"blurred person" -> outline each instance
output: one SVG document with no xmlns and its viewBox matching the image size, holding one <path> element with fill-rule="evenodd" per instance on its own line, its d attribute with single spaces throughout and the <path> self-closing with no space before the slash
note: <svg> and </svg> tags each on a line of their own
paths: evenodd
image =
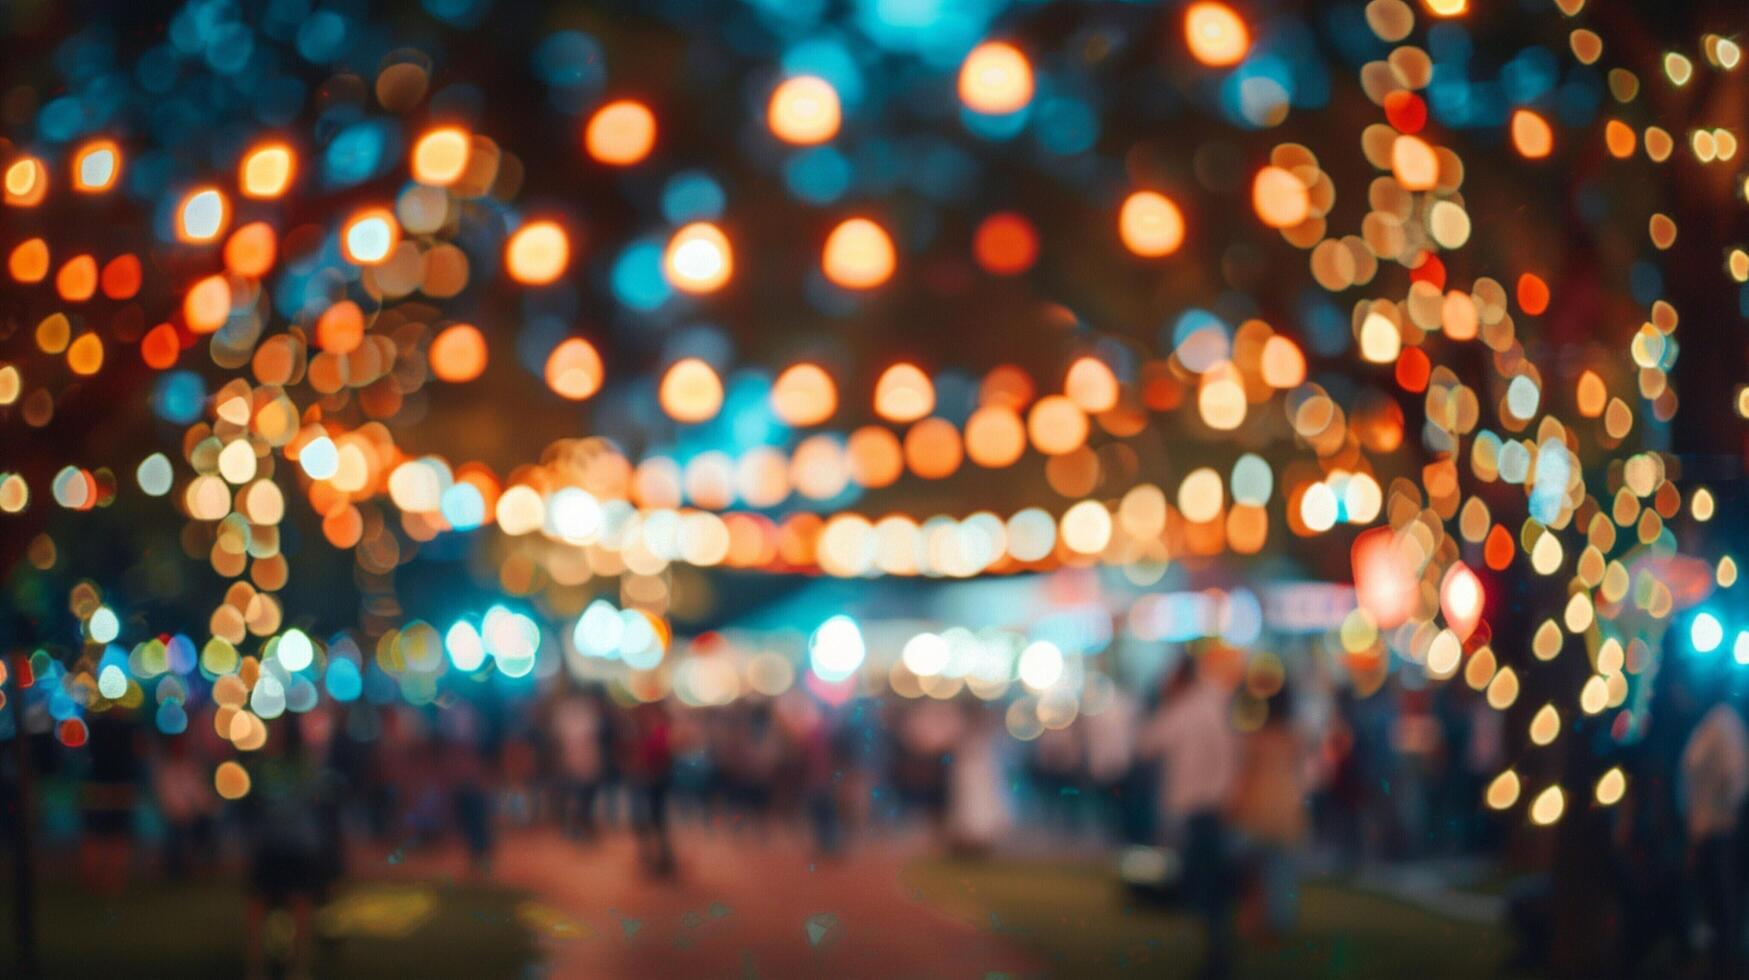
<svg viewBox="0 0 1749 980">
<path fill-rule="evenodd" d="M 637 705 L 632 714 L 632 732 L 626 769 L 634 792 L 633 821 L 640 856 L 647 872 L 658 877 L 672 877 L 676 867 L 670 832 L 669 796 L 672 780 L 675 743 L 672 722 L 663 703 L 656 702 Z"/>
<path fill-rule="evenodd" d="M 1682 792 L 1689 843 L 1689 860 L 1701 913 L 1708 928 L 1712 976 L 1736 977 L 1740 959 L 1742 910 L 1736 873 L 1737 821 L 1749 789 L 1749 735 L 1735 706 L 1721 698 L 1706 712 L 1690 736 L 1681 755 Z"/>
<path fill-rule="evenodd" d="M 1288 698 L 1280 691 L 1268 700 L 1263 724 L 1243 739 L 1240 768 L 1232 809 L 1233 825 L 1247 842 L 1258 874 L 1263 927 L 1268 938 L 1279 939 L 1292 932 L 1298 912 L 1297 852 L 1303 844 L 1306 828 L 1306 754 L 1290 717 Z"/>
<path fill-rule="evenodd" d="M 948 810 L 948 774 L 951 764 L 950 754 L 964 721 L 959 708 L 952 702 L 930 698 L 919 702 L 897 706 L 898 716 L 891 729 L 896 745 L 894 764 L 895 787 L 909 809 L 921 810 L 932 826 L 945 832 Z"/>
<path fill-rule="evenodd" d="M 962 852 L 980 854 L 988 853 L 1011 825 L 1012 819 L 997 752 L 997 741 L 1002 721 L 979 700 L 967 699 L 961 705 L 962 722 L 952 753 L 948 780 L 947 829 L 949 845 Z"/>
<path fill-rule="evenodd" d="M 589 840 L 596 836 L 595 804 L 603 774 L 604 742 L 604 717 L 598 695 L 584 691 L 574 691 L 567 694 L 555 705 L 552 718 L 552 734 L 559 786 L 557 807 L 562 831 L 572 839 Z"/>
<path fill-rule="evenodd" d="M 447 743 L 440 751 L 449 785 L 449 795 L 452 812 L 472 868 L 477 875 L 489 874 L 494 843 L 492 794 L 487 759 L 493 754 L 484 724 L 477 710 L 464 701 L 458 701 L 441 714 Z"/>
<path fill-rule="evenodd" d="M 837 855 L 842 849 L 843 826 L 838 795 L 841 761 L 834 740 L 831 716 L 813 699 L 803 695 L 797 697 L 785 713 L 787 725 L 798 747 L 807 820 L 817 853 L 829 857 Z"/>
<path fill-rule="evenodd" d="M 80 796 L 83 835 L 80 845 L 80 867 L 88 889 L 110 898 L 124 891 L 132 858 L 132 839 L 140 770 L 138 727 L 114 710 L 95 715 L 88 720 L 87 772 Z"/>
<path fill-rule="evenodd" d="M 1182 882 L 1187 898 L 1202 920 L 1205 934 L 1203 977 L 1225 978 L 1231 971 L 1231 872 L 1226 829 L 1222 815 L 1231 798 L 1237 776 L 1239 751 L 1236 736 L 1230 725 L 1227 692 L 1199 674 L 1195 660 L 1187 655 L 1168 679 L 1160 707 L 1148 721 L 1138 737 L 1138 753 L 1162 764 L 1161 816 L 1164 829 L 1176 835 L 1183 858 Z"/>
<path fill-rule="evenodd" d="M 249 898 L 246 914 L 247 969 L 251 977 L 267 976 L 267 928 L 270 915 L 279 911 L 289 914 L 291 930 L 286 966 L 289 976 L 308 975 L 312 917 L 318 895 L 324 886 L 325 842 L 319 810 L 319 779 L 303 749 L 300 725 L 288 723 L 269 726 L 268 740 L 251 765 L 251 792 L 241 800 L 247 844 Z"/>
<path fill-rule="evenodd" d="M 1050 829 L 1065 834 L 1073 834 L 1081 820 L 1078 781 L 1084 770 L 1084 753 L 1081 726 L 1072 725 L 1059 728 L 1046 728 L 1031 744 L 1029 771 L 1041 800 L 1043 820 Z"/>
<path fill-rule="evenodd" d="M 1134 697 L 1119 686 L 1112 684 L 1110 697 L 1103 709 L 1094 714 L 1083 714 L 1078 725 L 1084 729 L 1086 775 L 1104 826 L 1122 843 L 1140 843 L 1143 839 L 1143 822 L 1135 811 L 1137 800 L 1144 796 L 1135 784 L 1135 732 L 1140 709 Z"/>
<path fill-rule="evenodd" d="M 153 764 L 151 778 L 153 793 L 165 823 L 164 862 L 166 874 L 174 880 L 185 877 L 194 857 L 210 849 L 213 817 L 218 806 L 207 768 L 194 759 L 189 737 L 177 736 L 166 739 Z"/>
</svg>

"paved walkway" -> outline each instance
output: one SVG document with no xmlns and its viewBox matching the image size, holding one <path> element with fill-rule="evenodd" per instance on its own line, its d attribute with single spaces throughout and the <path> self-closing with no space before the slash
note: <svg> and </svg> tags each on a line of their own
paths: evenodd
<svg viewBox="0 0 1749 980">
<path fill-rule="evenodd" d="M 900 880 L 906 861 L 922 852 L 922 842 L 864 841 L 839 860 L 814 862 L 804 840 L 790 835 L 761 839 L 700 830 L 682 831 L 676 841 L 681 873 L 672 881 L 653 880 L 640 870 L 630 837 L 615 834 L 593 844 L 576 843 L 540 828 L 506 834 L 494 859 L 493 880 L 536 896 L 517 910 L 525 925 L 542 937 L 554 977 L 663 979 L 668 978 L 975 978 L 1040 975 L 1041 959 L 1004 938 L 923 904 Z M 388 874 L 415 878 L 466 877 L 466 862 L 454 848 L 395 857 Z"/>
</svg>

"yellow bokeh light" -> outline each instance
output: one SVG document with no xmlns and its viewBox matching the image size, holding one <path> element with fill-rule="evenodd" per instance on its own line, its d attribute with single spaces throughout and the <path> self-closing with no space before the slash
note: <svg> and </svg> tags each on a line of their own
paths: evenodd
<svg viewBox="0 0 1749 980">
<path fill-rule="evenodd" d="M 693 423 L 703 422 L 715 417 L 722 405 L 723 389 L 721 381 L 714 369 L 700 358 L 685 358 L 672 365 L 664 375 L 659 386 L 659 400 L 665 412 L 672 418 L 680 422 Z"/>
<path fill-rule="evenodd" d="M 1033 72 L 1028 59 L 1017 47 L 1004 42 L 986 42 L 974 47 L 962 64 L 958 78 L 958 94 L 966 107 L 977 112 L 992 115 L 1005 115 L 1023 109 L 1031 100 L 1034 89 Z"/>
<path fill-rule="evenodd" d="M 671 284 L 684 292 L 702 294 L 715 291 L 727 283 L 733 274 L 734 260 L 730 243 L 725 233 L 715 225 L 707 222 L 696 222 L 681 227 L 670 239 L 663 257 L 664 272 Z"/>
<path fill-rule="evenodd" d="M 585 129 L 585 147 L 590 156 L 599 162 L 614 166 L 629 166 L 639 162 L 649 155 L 655 143 L 657 128 L 655 116 L 647 106 L 634 100 L 616 100 L 601 107 L 590 118 Z"/>
<path fill-rule="evenodd" d="M 554 221 L 540 220 L 524 224 L 511 235 L 505 246 L 505 265 L 510 276 L 518 282 L 529 285 L 543 285 L 553 283 L 565 273 L 570 258 L 570 242 L 565 230 Z"/>
<path fill-rule="evenodd" d="M 1514 770 L 1508 769 L 1496 776 L 1488 785 L 1485 795 L 1486 802 L 1489 807 L 1496 810 L 1504 810 L 1515 804 L 1521 791 L 1520 781 Z"/>
<path fill-rule="evenodd" d="M 767 109 L 767 122 L 772 133 L 781 140 L 796 145 L 814 145 L 828 141 L 836 135 L 841 125 L 841 107 L 837 91 L 824 78 L 804 74 L 786 79 L 773 90 Z"/>
<path fill-rule="evenodd" d="M 1185 226 L 1182 213 L 1176 204 L 1166 196 L 1157 192 L 1144 190 L 1131 193 L 1122 204 L 1119 216 L 1120 237 L 1127 248 L 1138 256 L 1153 258 L 1171 255 L 1182 245 L 1185 235 Z"/>
<path fill-rule="evenodd" d="M 1268 226 L 1279 229 L 1291 228 L 1305 221 L 1310 212 L 1310 201 L 1308 189 L 1291 171 L 1275 166 L 1266 166 L 1259 171 L 1253 181 L 1252 192 L 1253 207 L 1259 218 Z"/>
<path fill-rule="evenodd" d="M 1539 826 L 1549 826 L 1559 821 L 1564 812 L 1565 798 L 1563 791 L 1557 786 L 1549 786 L 1534 799 L 1531 808 L 1531 820 Z"/>
<path fill-rule="evenodd" d="M 877 381 L 874 396 L 874 409 L 877 415 L 889 421 L 903 423 L 917 420 L 929 414 L 935 406 L 935 393 L 933 384 L 920 368 L 908 363 L 898 363 L 887 369 Z"/>
<path fill-rule="evenodd" d="M 419 138 L 413 149 L 411 167 L 414 179 L 422 184 L 444 187 L 455 184 L 466 172 L 471 150 L 471 136 L 466 130 L 451 126 L 431 130 Z"/>
<path fill-rule="evenodd" d="M 4 200 L 7 205 L 21 207 L 31 207 L 41 202 L 46 195 L 48 187 L 48 172 L 42 161 L 33 157 L 21 157 L 7 166 L 4 175 Z"/>
<path fill-rule="evenodd" d="M 593 345 L 581 338 L 573 337 L 561 342 L 550 354 L 545 364 L 544 373 L 549 388 L 564 398 L 575 401 L 587 399 L 599 390 L 604 376 L 602 360 Z"/>
<path fill-rule="evenodd" d="M 1510 121 L 1511 137 L 1515 149 L 1527 159 L 1540 159 L 1549 156 L 1553 148 L 1553 131 L 1548 122 L 1540 115 L 1528 109 L 1519 109 L 1514 111 Z"/>
<path fill-rule="evenodd" d="M 826 240 L 822 256 L 822 269 L 828 280 L 847 289 L 871 289 L 884 283 L 892 276 L 896 263 L 896 252 L 891 238 L 881 226 L 870 219 L 858 217 L 846 220 L 834 228 Z"/>
<path fill-rule="evenodd" d="M 1237 64 L 1244 58 L 1250 47 L 1250 32 L 1243 20 L 1230 6 L 1213 0 L 1201 0 L 1187 6 L 1184 17 L 1184 32 L 1187 45 L 1193 57 L 1202 64 L 1213 67 L 1225 67 Z"/>
<path fill-rule="evenodd" d="M 774 415 L 785 424 L 793 426 L 809 426 L 821 424 L 831 418 L 837 407 L 837 387 L 828 373 L 818 365 L 810 363 L 798 363 L 784 370 L 773 384 L 770 395 L 770 402 Z"/>
<path fill-rule="evenodd" d="M 288 144 L 277 142 L 270 142 L 253 147 L 243 158 L 239 166 L 239 188 L 243 196 L 254 199 L 272 199 L 284 195 L 295 176 L 297 158 Z"/>
</svg>

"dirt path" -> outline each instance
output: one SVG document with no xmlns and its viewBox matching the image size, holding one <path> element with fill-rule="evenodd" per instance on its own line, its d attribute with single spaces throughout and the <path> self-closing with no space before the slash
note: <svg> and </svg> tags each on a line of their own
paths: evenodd
<svg viewBox="0 0 1749 980">
<path fill-rule="evenodd" d="M 554 977 L 662 979 L 671 978 L 976 978 L 1040 974 L 1039 958 L 1003 939 L 924 904 L 899 881 L 904 862 L 921 851 L 921 842 L 867 841 L 836 861 L 814 861 L 805 841 L 789 835 L 763 839 L 702 831 L 682 832 L 677 843 L 681 871 L 675 881 L 654 880 L 640 871 L 630 838 L 616 835 L 592 844 L 577 844 L 545 829 L 507 834 L 494 857 L 493 880 L 537 896 L 518 911 L 525 924 L 543 937 Z M 445 850 L 404 856 L 391 866 L 393 875 L 426 878 L 465 875 L 461 854 Z"/>
</svg>

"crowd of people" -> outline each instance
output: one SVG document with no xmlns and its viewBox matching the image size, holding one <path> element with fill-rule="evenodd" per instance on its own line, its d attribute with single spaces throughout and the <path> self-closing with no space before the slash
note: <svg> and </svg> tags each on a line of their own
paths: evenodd
<svg viewBox="0 0 1749 980">
<path fill-rule="evenodd" d="M 1300 876 L 1310 861 L 1325 871 L 1394 860 L 1471 855 L 1511 860 L 1510 820 L 1480 806 L 1484 782 L 1503 765 L 1502 717 L 1465 686 L 1422 687 L 1393 681 L 1367 698 L 1309 673 L 1260 691 L 1187 655 L 1136 694 L 1111 684 L 1093 712 L 1018 739 L 1005 722 L 1005 706 L 961 694 L 950 699 L 859 696 L 834 704 L 802 689 L 705 708 L 628 701 L 562 678 L 533 700 L 446 698 L 442 706 L 332 705 L 275 721 L 262 748 L 243 755 L 248 791 L 228 802 L 212 777 L 218 761 L 236 754 L 197 713 L 185 734 L 164 737 L 117 712 L 93 717 L 89 744 L 76 753 L 38 744 L 43 781 L 72 791 L 43 822 L 72 844 L 92 890 L 111 895 L 145 867 L 173 877 L 244 868 L 251 896 L 251 957 L 260 958 L 263 917 L 283 909 L 307 943 L 311 913 L 343 877 L 347 852 L 367 838 L 399 851 L 457 842 L 485 875 L 506 831 L 540 823 L 577 840 L 580 861 L 603 833 L 632 833 L 644 871 L 660 879 L 685 872 L 673 824 L 719 833 L 783 838 L 829 859 L 861 838 L 927 828 L 948 850 L 974 857 L 1029 841 L 1076 842 L 1093 850 L 1145 844 L 1175 858 L 1166 888 L 1203 923 L 1208 974 L 1230 972 L 1236 933 L 1267 942 L 1295 930 Z M 1651 962 L 1661 937 L 1709 954 L 1727 974 L 1736 968 L 1749 859 L 1740 830 L 1749 783 L 1749 734 L 1728 700 L 1693 705 L 1692 687 L 1676 683 L 1639 751 L 1646 774 L 1614 813 L 1623 963 Z M 1530 957 L 1547 958 L 1550 895 L 1530 874 L 1513 910 Z"/>
</svg>

